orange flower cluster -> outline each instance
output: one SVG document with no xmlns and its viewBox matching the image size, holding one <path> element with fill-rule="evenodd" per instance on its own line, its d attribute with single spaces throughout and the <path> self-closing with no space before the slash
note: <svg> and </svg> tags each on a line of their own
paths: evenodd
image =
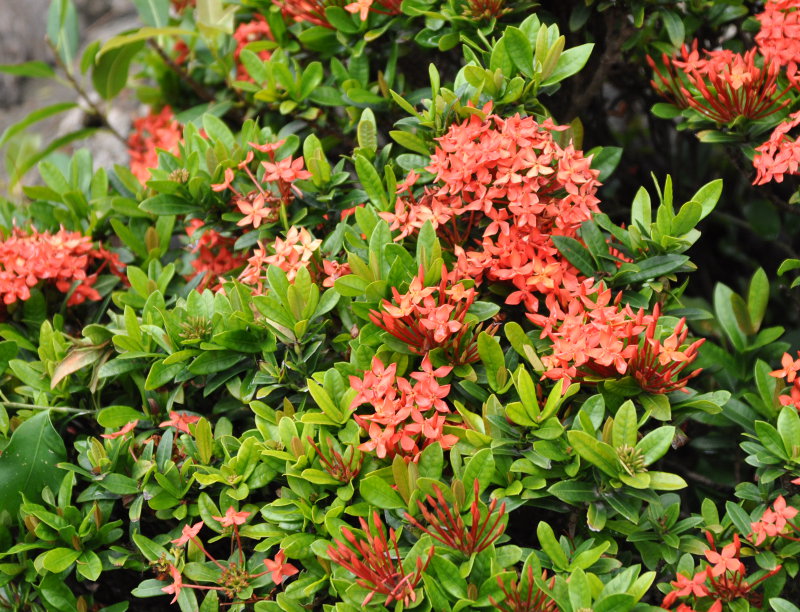
<svg viewBox="0 0 800 612">
<path fill-rule="evenodd" d="M 131 170 L 143 185 L 150 177 L 150 168 L 158 167 L 158 148 L 173 153 L 177 153 L 179 144 L 182 138 L 182 132 L 180 124 L 176 121 L 170 107 L 165 105 L 159 113 L 152 112 L 147 116 L 138 118 L 134 122 L 134 131 L 128 138 L 128 151 L 131 162 Z"/>
<path fill-rule="evenodd" d="M 792 541 L 800 541 L 800 528 L 790 522 L 798 513 L 798 509 L 788 505 L 782 495 L 779 495 L 771 508 L 766 509 L 759 520 L 751 523 L 752 532 L 749 538 L 754 540 L 754 545 L 760 545 L 766 538 L 779 536 Z M 793 483 L 800 484 L 800 479 L 796 479 Z"/>
<path fill-rule="evenodd" d="M 357 447 L 363 451 L 374 451 L 379 458 L 401 456 L 408 460 L 416 462 L 422 450 L 430 444 L 439 443 L 444 451 L 450 448 L 458 441 L 457 436 L 443 433 L 447 415 L 451 412 L 444 400 L 450 392 L 450 385 L 440 385 L 437 380 L 448 375 L 452 369 L 451 365 L 434 369 L 427 354 L 421 364 L 421 370 L 410 374 L 413 384 L 408 379 L 396 376 L 397 363 L 386 367 L 377 357 L 373 358 L 371 369 L 364 373 L 363 379 L 353 376 L 349 378 L 350 386 L 358 392 L 351 405 L 354 410 L 367 403 L 374 412 L 367 415 L 353 415 L 356 422 L 367 431 L 370 439 Z"/>
<path fill-rule="evenodd" d="M 224 236 L 212 229 L 204 227 L 204 222 L 199 219 L 192 219 L 186 229 L 187 235 L 191 238 L 198 234 L 196 241 L 190 252 L 196 255 L 190 264 L 195 271 L 193 278 L 199 275 L 202 279 L 197 287 L 198 291 L 202 291 L 206 288 L 218 289 L 221 285 L 223 275 L 241 266 L 245 265 L 247 260 L 242 255 L 233 254 L 234 238 Z"/>
<path fill-rule="evenodd" d="M 699 369 L 682 377 L 683 372 L 696 358 L 698 349 L 705 339 L 697 340 L 685 347 L 688 331 L 682 318 L 670 335 L 662 342 L 655 335 L 659 328 L 660 310 L 658 304 L 651 315 L 640 309 L 637 313 L 628 305 L 620 306 L 621 293 L 612 303 L 612 290 L 592 285 L 592 278 L 579 285 L 566 310 L 562 310 L 554 299 L 550 301 L 551 311 L 549 316 L 529 314 L 530 320 L 542 327 L 541 337 L 550 339 L 553 343 L 550 353 L 541 358 L 547 368 L 543 377 L 569 382 L 575 379 L 587 382 L 620 376 L 632 376 L 645 392 L 661 394 L 684 388 L 689 380 L 701 373 Z"/>
<path fill-rule="evenodd" d="M 437 287 L 424 287 L 424 270 L 413 279 L 405 293 L 401 294 L 396 288 L 392 287 L 393 301 L 384 300 L 381 311 L 370 311 L 370 318 L 373 323 L 407 345 L 411 351 L 419 355 L 425 355 L 432 349 L 441 347 L 450 360 L 456 365 L 474 362 L 479 359 L 476 343 L 476 339 L 481 330 L 481 325 L 469 325 L 465 318 L 477 295 L 476 289 L 470 288 L 452 278 L 443 265 L 441 281 Z"/>
<path fill-rule="evenodd" d="M 461 278 L 509 282 L 517 289 L 506 302 L 514 304 L 523 302 L 529 311 L 535 312 L 539 304 L 537 294 L 559 294 L 567 301 L 571 296 L 563 292 L 564 285 L 577 282 L 578 271 L 562 257 L 551 239 L 551 234 L 574 237 L 580 225 L 597 211 L 598 171 L 590 168 L 591 159 L 570 144 L 562 148 L 552 134 L 568 127 L 554 125 L 549 119 L 539 123 L 533 117 L 503 119 L 493 114 L 484 119 L 473 114 L 468 121 L 453 125 L 441 139 L 427 170 L 435 175 L 436 183 L 417 200 L 409 191 L 416 178 L 413 174 L 400 186 L 410 195 L 398 198 L 394 213 L 380 213 L 402 237 L 419 230 L 426 221 L 431 221 L 438 234 L 452 244 L 458 257 L 456 269 Z M 482 111 L 490 112 L 488 104 Z"/>
<path fill-rule="evenodd" d="M 42 281 L 49 281 L 62 293 L 70 292 L 75 282 L 79 282 L 67 301 L 68 306 L 80 304 L 87 300 L 97 301 L 102 297 L 93 286 L 106 265 L 111 273 L 120 275 L 125 268 L 116 254 L 93 246 L 91 238 L 80 234 L 62 229 L 54 234 L 33 230 L 29 235 L 17 227 L 9 237 L 0 242 L 0 292 L 4 305 L 12 304 L 18 300 L 24 301 L 30 298 L 30 289 Z M 88 272 L 94 266 L 94 272 Z M 99 266 L 92 265 L 99 262 Z"/>
<path fill-rule="evenodd" d="M 711 612 L 723 612 L 723 602 L 743 601 L 760 608 L 762 601 L 762 595 L 753 591 L 756 586 L 779 571 L 782 567 L 779 565 L 753 582 L 748 582 L 746 568 L 740 560 L 740 551 L 741 545 L 739 537 L 735 534 L 731 543 L 717 551 L 712 534 L 706 531 L 706 535 L 710 548 L 703 552 L 709 564 L 691 578 L 679 573 L 670 585 L 674 588 L 664 597 L 661 608 L 671 609 L 678 599 L 692 597 L 697 603 L 702 602 L 702 609 Z M 680 603 L 675 612 L 694 612 L 693 608 L 686 603 Z"/>
<path fill-rule="evenodd" d="M 780 66 L 786 66 L 788 78 L 797 85 L 798 60 L 800 62 L 800 0 L 769 0 L 765 3 L 764 11 L 755 16 L 762 26 L 755 39 L 760 52 L 765 58 L 774 59 Z"/>
<path fill-rule="evenodd" d="M 238 278 L 242 283 L 255 287 L 257 295 L 263 293 L 267 269 L 270 264 L 280 267 L 287 275 L 288 280 L 293 280 L 301 267 L 308 267 L 314 254 L 319 248 L 322 242 L 320 239 L 316 239 L 304 228 L 292 226 L 287 233 L 285 239 L 277 238 L 268 248 L 260 241 L 252 256 L 247 261 L 247 265 Z"/>
<path fill-rule="evenodd" d="M 798 351 L 798 359 L 795 361 L 789 353 L 784 354 L 781 361 L 781 368 L 770 373 L 771 376 L 782 379 L 789 385 L 789 395 L 783 394 L 778 397 L 782 406 L 792 406 L 800 411 L 800 377 L 798 377 L 798 371 L 800 371 L 800 351 Z"/>
<path fill-rule="evenodd" d="M 728 50 L 704 51 L 701 58 L 696 39 L 690 49 L 684 44 L 679 56 L 662 55 L 662 61 L 666 74 L 662 72 L 649 55 L 647 59 L 658 80 L 651 80 L 652 86 L 663 96 L 679 108 L 690 108 L 718 124 L 728 124 L 740 117 L 752 120 L 762 119 L 776 112 L 788 104 L 789 100 L 780 100 L 789 89 L 778 90 L 780 63 L 768 57 L 759 62 L 758 49 L 754 48 L 742 55 Z"/>
<path fill-rule="evenodd" d="M 255 150 L 268 155 L 268 159 L 260 162 L 264 169 L 262 180 L 257 179 L 249 166 L 255 158 L 254 151 L 248 151 L 244 160 L 238 164 L 238 169 L 242 170 L 255 188 L 246 193 L 239 192 L 233 185 L 237 173 L 232 167 L 225 170 L 223 183 L 211 184 L 212 191 L 221 192 L 229 190 L 233 192 L 232 202 L 245 216 L 236 223 L 240 226 L 252 225 L 256 229 L 263 223 L 275 223 L 280 217 L 280 207 L 290 204 L 298 191 L 293 185 L 295 181 L 311 178 L 311 173 L 304 169 L 304 161 L 302 156 L 295 159 L 288 157 L 279 161 L 275 161 L 275 151 L 285 142 L 282 140 L 274 143 L 260 144 L 251 142 L 247 143 Z"/>
<path fill-rule="evenodd" d="M 767 141 L 756 148 L 756 154 L 753 160 L 753 164 L 757 171 L 757 175 L 754 182 L 757 186 L 773 180 L 778 183 L 782 182 L 785 174 L 795 175 L 800 174 L 798 170 L 800 166 L 800 142 L 787 135 L 789 131 L 800 125 L 800 110 L 790 115 L 787 121 L 780 123 L 774 130 Z"/>
<path fill-rule="evenodd" d="M 375 12 L 396 15 L 401 13 L 401 0 L 378 0 L 379 7 L 375 5 L 375 0 L 356 0 L 352 2 L 348 0 L 272 0 L 281 10 L 284 16 L 297 22 L 302 22 L 333 29 L 325 14 L 325 8 L 332 6 L 338 6 L 344 8 L 353 14 L 358 13 L 363 22 L 366 18 L 368 12 Z"/>
<path fill-rule="evenodd" d="M 256 13 L 251 21 L 239 25 L 233 35 L 237 43 L 237 47 L 234 51 L 234 58 L 236 62 L 238 80 L 252 82 L 253 80 L 245 68 L 239 61 L 241 52 L 248 44 L 259 41 L 267 40 L 274 41 L 271 30 L 264 16 L 260 14 Z M 271 52 L 265 49 L 256 53 L 260 59 L 266 61 L 271 57 Z"/>
</svg>

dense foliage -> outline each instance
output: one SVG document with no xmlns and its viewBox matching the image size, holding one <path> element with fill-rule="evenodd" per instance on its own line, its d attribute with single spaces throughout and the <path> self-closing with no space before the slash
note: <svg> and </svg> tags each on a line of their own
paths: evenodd
<svg viewBox="0 0 800 612">
<path fill-rule="evenodd" d="M 76 104 L 58 103 L 38 110 L 0 136 L 11 172 L 8 198 L 0 201 L 0 607 L 12 610 L 285 610 L 503 610 L 509 612 L 800 610 L 800 362 L 796 284 L 800 148 L 792 133 L 800 122 L 800 1 L 790 0 L 528 2 L 523 0 L 134 0 L 143 26 L 80 50 L 73 1 L 52 0 L 47 29 L 56 67 L 37 61 L 0 70 L 70 82 L 92 122 L 38 149 L 26 130 Z M 106 107 L 128 90 L 149 108 L 124 135 L 131 164 L 110 168 L 72 144 L 110 126 Z"/>
</svg>

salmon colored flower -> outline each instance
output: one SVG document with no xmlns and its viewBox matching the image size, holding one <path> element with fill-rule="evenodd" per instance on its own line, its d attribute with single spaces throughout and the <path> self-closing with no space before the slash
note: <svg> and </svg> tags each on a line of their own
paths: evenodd
<svg viewBox="0 0 800 612">
<path fill-rule="evenodd" d="M 717 577 L 729 571 L 732 572 L 744 573 L 744 566 L 739 559 L 739 552 L 740 544 L 738 534 L 734 534 L 734 538 L 733 542 L 727 545 L 719 552 L 715 550 L 706 550 L 704 554 L 706 558 L 712 565 L 709 571 L 712 576 Z"/>
<path fill-rule="evenodd" d="M 268 24 L 265 17 L 261 14 L 255 13 L 251 21 L 239 25 L 233 35 L 237 43 L 237 47 L 234 51 L 234 58 L 237 64 L 237 80 L 252 82 L 252 78 L 239 60 L 242 51 L 248 44 L 262 40 L 274 41 L 274 37 Z M 271 51 L 264 49 L 257 52 L 256 55 L 263 61 L 269 60 L 271 56 Z"/>
<path fill-rule="evenodd" d="M 756 154 L 752 162 L 758 173 L 753 184 L 762 185 L 774 180 L 777 184 L 782 182 L 786 174 L 795 175 L 800 174 L 800 142 L 795 138 L 789 137 L 788 133 L 800 124 L 800 111 L 790 114 L 787 121 L 782 122 L 775 128 L 766 142 L 756 148 Z"/>
<path fill-rule="evenodd" d="M 197 535 L 203 526 L 204 524 L 202 520 L 192 526 L 186 525 L 183 526 L 181 536 L 171 541 L 171 543 L 180 546 L 184 545 L 191 540 L 197 537 Z"/>
<path fill-rule="evenodd" d="M 174 427 L 179 431 L 189 434 L 191 433 L 187 425 L 198 422 L 201 417 L 192 415 L 170 411 L 169 414 L 170 419 L 159 424 L 159 427 Z"/>
<path fill-rule="evenodd" d="M 150 177 L 150 169 L 158 167 L 158 148 L 173 153 L 177 153 L 179 144 L 182 138 L 182 131 L 169 106 L 164 106 L 159 113 L 152 112 L 148 115 L 134 120 L 133 131 L 128 140 L 128 152 L 130 156 L 131 170 L 143 185 Z"/>
<path fill-rule="evenodd" d="M 176 602 L 184 585 L 182 582 L 182 577 L 180 572 L 174 565 L 170 564 L 168 569 L 173 580 L 173 584 L 164 587 L 160 590 L 167 594 L 174 594 L 171 604 Z"/>
<path fill-rule="evenodd" d="M 297 574 L 299 571 L 294 565 L 285 562 L 285 552 L 281 549 L 275 556 L 273 560 L 268 559 L 264 559 L 264 564 L 271 575 L 272 580 L 275 585 L 280 585 L 285 577 L 289 577 Z"/>
<path fill-rule="evenodd" d="M 231 505 L 227 510 L 224 516 L 221 517 L 217 516 L 210 517 L 219 522 L 222 527 L 229 527 L 243 525 L 251 513 L 246 511 L 236 511 Z"/>
<path fill-rule="evenodd" d="M 105 439 L 113 439 L 121 437 L 130 432 L 135 428 L 139 421 L 135 420 L 128 423 L 121 428 L 117 431 L 110 434 L 101 434 L 101 437 Z"/>
<path fill-rule="evenodd" d="M 354 14 L 358 13 L 360 21 L 366 21 L 368 17 L 373 0 L 358 0 L 344 6 L 345 10 Z"/>
</svg>

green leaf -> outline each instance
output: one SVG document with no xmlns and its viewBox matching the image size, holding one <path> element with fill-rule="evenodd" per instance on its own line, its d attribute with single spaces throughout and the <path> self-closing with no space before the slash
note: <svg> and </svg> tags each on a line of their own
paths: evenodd
<svg viewBox="0 0 800 612">
<path fill-rule="evenodd" d="M 76 56 L 80 38 L 77 12 L 73 0 L 53 0 L 50 4 L 47 23 L 47 36 L 64 64 L 71 67 Z"/>
<path fill-rule="evenodd" d="M 98 53 L 98 59 L 112 50 L 127 46 L 133 43 L 140 42 L 159 36 L 197 36 L 199 31 L 175 27 L 162 27 L 160 28 L 148 27 L 139 28 L 128 34 L 122 34 L 111 38 L 104 44 Z"/>
<path fill-rule="evenodd" d="M 566 236 L 559 236 L 553 235 L 551 238 L 558 249 L 565 258 L 583 274 L 587 276 L 594 276 L 596 273 L 595 264 L 590 252 L 576 239 Z"/>
<path fill-rule="evenodd" d="M 669 449 L 675 435 L 675 427 L 671 426 L 662 426 L 650 432 L 646 435 L 636 444 L 636 448 L 642 452 L 645 466 L 649 466 L 657 460 L 664 456 Z"/>
<path fill-rule="evenodd" d="M 568 567 L 568 558 L 555 537 L 553 530 L 547 522 L 540 521 L 537 526 L 537 536 L 541 549 L 546 553 L 553 563 L 556 568 L 563 570 Z"/>
<path fill-rule="evenodd" d="M 15 135 L 31 125 L 52 116 L 77 107 L 77 104 L 73 102 L 63 102 L 47 106 L 36 110 L 27 115 L 24 119 L 6 128 L 0 139 L 0 147 Z"/>
<path fill-rule="evenodd" d="M 497 340 L 485 332 L 481 332 L 477 342 L 479 355 L 486 369 L 487 378 L 490 386 L 493 390 L 497 391 L 504 386 L 507 380 L 508 373 L 505 367 L 505 361 L 503 352 Z"/>
<path fill-rule="evenodd" d="M 754 330 L 758 330 L 761 326 L 768 302 L 770 289 L 768 278 L 763 268 L 758 268 L 754 274 L 749 285 L 747 303 L 747 308 L 751 324 Z"/>
<path fill-rule="evenodd" d="M 406 505 L 399 493 L 393 489 L 386 481 L 377 476 L 370 476 L 363 479 L 359 484 L 359 490 L 362 497 L 371 505 L 381 509 L 390 509 L 405 508 Z"/>
<path fill-rule="evenodd" d="M 769 603 L 772 608 L 773 612 L 800 612 L 800 608 L 783 598 L 774 597 L 769 599 Z"/>
<path fill-rule="evenodd" d="M 674 47 L 679 47 L 684 43 L 685 37 L 685 30 L 683 22 L 680 16 L 673 12 L 668 10 L 662 10 L 660 13 L 671 42 Z"/>
<path fill-rule="evenodd" d="M 465 500 L 465 504 L 470 504 L 474 498 L 473 482 L 477 479 L 479 483 L 479 492 L 483 491 L 489 484 L 494 473 L 495 469 L 495 464 L 494 457 L 490 449 L 484 448 L 473 455 L 468 461 L 462 475 L 462 480 L 464 484 L 466 493 Z"/>
<path fill-rule="evenodd" d="M 751 517 L 739 505 L 731 501 L 727 501 L 725 506 L 727 515 L 728 515 L 738 531 L 742 534 L 748 534 L 752 531 L 751 526 Z"/>
<path fill-rule="evenodd" d="M 594 45 L 593 43 L 586 43 L 564 51 L 560 56 L 554 72 L 541 84 L 544 86 L 555 84 L 577 73 L 584 67 L 590 56 Z"/>
<path fill-rule="evenodd" d="M 423 139 L 416 135 L 409 132 L 398 130 L 394 130 L 389 132 L 390 137 L 403 147 L 410 150 L 427 156 L 430 155 L 430 149 Z"/>
<path fill-rule="evenodd" d="M 41 61 L 30 61 L 17 64 L 4 64 L 0 65 L 0 72 L 20 76 L 35 78 L 51 78 L 55 76 L 55 70 L 48 64 Z"/>
<path fill-rule="evenodd" d="M 618 276 L 622 277 L 627 284 L 634 284 L 653 279 L 668 274 L 677 270 L 689 261 L 689 257 L 685 255 L 673 254 L 668 255 L 661 255 L 652 257 L 639 261 L 635 265 L 640 269 L 635 272 L 620 272 Z"/>
<path fill-rule="evenodd" d="M 650 488 L 656 490 L 667 490 L 669 491 L 682 489 L 688 486 L 684 479 L 675 474 L 656 471 L 651 471 L 647 473 L 650 477 Z"/>
<path fill-rule="evenodd" d="M 714 309 L 717 320 L 736 350 L 740 352 L 744 350 L 747 344 L 746 334 L 740 327 L 734 309 L 732 299 L 733 291 L 722 283 L 718 283 L 715 288 L 713 300 L 714 304 Z"/>
<path fill-rule="evenodd" d="M 636 194 L 632 204 L 632 223 L 637 226 L 641 230 L 649 233 L 649 229 L 652 222 L 652 211 L 651 200 L 648 192 L 644 187 L 640 187 Z"/>
<path fill-rule="evenodd" d="M 593 484 L 576 480 L 568 480 L 555 483 L 548 488 L 548 492 L 565 502 L 572 504 L 576 504 L 593 501 L 597 499 L 598 495 L 596 488 Z"/>
<path fill-rule="evenodd" d="M 169 12 L 170 4 L 168 0 L 133 0 L 142 21 L 145 25 L 159 28 L 167 25 L 169 18 Z"/>
<path fill-rule="evenodd" d="M 372 163 L 362 155 L 359 154 L 355 156 L 355 167 L 359 180 L 372 203 L 381 210 L 387 210 L 389 205 L 388 199 L 381 179 Z"/>
<path fill-rule="evenodd" d="M 777 423 L 777 429 L 783 442 L 787 455 L 795 462 L 800 456 L 800 416 L 795 408 L 791 406 L 784 406 L 778 416 Z"/>
<path fill-rule="evenodd" d="M 636 409 L 632 401 L 628 400 L 621 405 L 614 418 L 612 429 L 612 447 L 617 448 L 627 446 L 632 448 L 636 446 L 638 430 L 638 425 Z"/>
<path fill-rule="evenodd" d="M 139 209 L 153 214 L 166 216 L 171 215 L 190 214 L 199 210 L 197 204 L 189 202 L 177 196 L 163 193 L 146 199 L 139 204 Z"/>
<path fill-rule="evenodd" d="M 690 200 L 700 204 L 702 208 L 701 220 L 711 213 L 719 200 L 722 192 L 723 183 L 722 179 L 717 179 L 706 184 L 695 193 Z"/>
<path fill-rule="evenodd" d="M 222 142 L 228 151 L 234 148 L 235 142 L 235 137 L 230 129 L 221 119 L 210 113 L 205 113 L 202 118 L 203 128 L 212 140 Z"/>
<path fill-rule="evenodd" d="M 593 155 L 591 163 L 591 168 L 599 170 L 598 181 L 605 182 L 611 176 L 619 164 L 623 151 L 622 147 L 605 146 L 607 147 L 598 147 L 587 153 Z"/>
<path fill-rule="evenodd" d="M 610 445 L 598 440 L 584 431 L 572 430 L 567 432 L 568 439 L 574 450 L 584 459 L 601 470 L 610 477 L 616 477 L 620 474 L 621 465 L 615 451 Z"/>
<path fill-rule="evenodd" d="M 138 41 L 112 50 L 96 57 L 96 62 L 92 72 L 92 82 L 99 95 L 106 100 L 113 98 L 124 88 L 127 83 L 130 66 L 135 56 L 144 47 L 144 42 Z"/>
<path fill-rule="evenodd" d="M 690 201 L 684 204 L 680 209 L 678 213 L 672 221 L 670 235 L 677 237 L 682 236 L 694 229 L 700 219 L 702 212 L 702 208 L 699 203 Z"/>
<path fill-rule="evenodd" d="M 13 433 L 9 443 L 0 456 L 0 480 L 3 484 L 3 492 L 0 496 L 0 515 L 5 509 L 14 517 L 21 503 L 20 493 L 24 491 L 28 499 L 39 500 L 43 487 L 48 486 L 52 491 L 57 491 L 64 474 L 56 465 L 66 460 L 66 449 L 63 441 L 51 424 L 48 411 L 42 411 L 22 423 Z"/>
<path fill-rule="evenodd" d="M 520 29 L 508 25 L 503 36 L 506 52 L 511 59 L 515 67 L 524 75 L 529 78 L 533 78 L 533 50 L 530 42 L 525 34 Z"/>
<path fill-rule="evenodd" d="M 49 571 L 54 573 L 58 573 L 62 572 L 71 566 L 80 556 L 82 551 L 68 548 L 59 547 L 51 550 L 43 554 L 41 563 L 44 568 Z"/>
</svg>

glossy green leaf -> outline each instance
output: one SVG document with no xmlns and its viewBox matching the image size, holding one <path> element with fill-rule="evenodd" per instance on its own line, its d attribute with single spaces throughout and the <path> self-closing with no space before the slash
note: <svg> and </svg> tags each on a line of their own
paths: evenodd
<svg viewBox="0 0 800 612">
<path fill-rule="evenodd" d="M 0 480 L 3 484 L 3 493 L 0 497 L 0 513 L 7 511 L 14 517 L 21 502 L 20 493 L 24 492 L 28 499 L 39 500 L 42 489 L 47 485 L 52 491 L 57 491 L 64 474 L 56 465 L 66 460 L 66 449 L 63 441 L 51 424 L 48 411 L 41 411 L 17 427 L 0 457 Z"/>
</svg>

